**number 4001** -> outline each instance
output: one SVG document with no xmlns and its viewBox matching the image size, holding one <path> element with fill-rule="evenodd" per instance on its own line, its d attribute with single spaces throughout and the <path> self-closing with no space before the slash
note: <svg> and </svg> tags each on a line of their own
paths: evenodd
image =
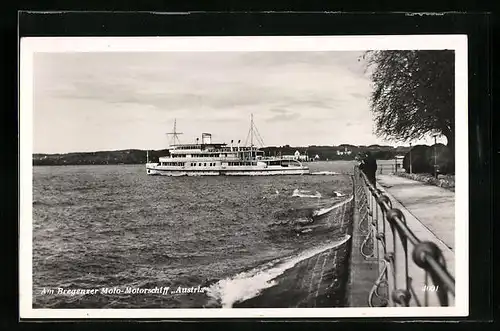
<svg viewBox="0 0 500 331">
<path fill-rule="evenodd" d="M 422 287 L 422 291 L 437 292 L 439 289 L 439 285 L 425 285 Z"/>
</svg>

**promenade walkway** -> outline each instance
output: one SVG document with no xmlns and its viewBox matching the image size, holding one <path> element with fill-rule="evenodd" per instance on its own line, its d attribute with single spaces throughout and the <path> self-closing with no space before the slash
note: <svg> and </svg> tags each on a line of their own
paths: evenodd
<svg viewBox="0 0 500 331">
<path fill-rule="evenodd" d="M 414 218 L 413 221 L 417 221 L 423 225 L 424 229 L 418 224 L 413 224 L 410 228 L 415 231 L 415 234 L 425 240 L 431 240 L 436 239 L 445 245 L 448 249 L 453 251 L 455 244 L 455 196 L 454 192 L 435 186 L 393 175 L 377 175 L 377 180 L 379 187 L 386 191 L 393 201 L 402 206 L 402 212 L 411 214 L 410 219 Z M 405 215 L 409 223 L 408 215 Z"/>
</svg>

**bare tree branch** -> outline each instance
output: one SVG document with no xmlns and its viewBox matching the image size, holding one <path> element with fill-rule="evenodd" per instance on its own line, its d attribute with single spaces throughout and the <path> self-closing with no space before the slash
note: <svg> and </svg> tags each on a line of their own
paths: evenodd
<svg viewBox="0 0 500 331">
<path fill-rule="evenodd" d="M 374 87 L 371 96 L 371 109 L 375 116 L 375 134 L 390 140 L 405 141 L 419 139 L 428 134 L 437 133 L 446 136 L 451 152 L 454 153 L 454 129 L 455 125 L 454 116 L 454 52 L 446 50 L 438 51 L 432 50 L 388 51 L 368 51 L 362 57 L 367 60 L 367 71 L 371 71 L 371 77 Z"/>
</svg>

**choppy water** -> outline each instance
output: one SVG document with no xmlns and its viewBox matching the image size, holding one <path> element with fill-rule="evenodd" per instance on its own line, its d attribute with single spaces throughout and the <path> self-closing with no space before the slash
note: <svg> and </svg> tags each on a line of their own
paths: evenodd
<svg viewBox="0 0 500 331">
<path fill-rule="evenodd" d="M 272 278 L 302 257 L 346 240 L 329 227 L 311 227 L 306 231 L 314 214 L 346 199 L 352 192 L 350 176 L 332 174 L 352 171 L 352 164 L 348 162 L 320 162 L 310 164 L 311 171 L 324 175 L 260 177 L 147 177 L 142 165 L 34 167 L 33 218 L 33 302 L 35 308 L 182 308 L 224 306 L 258 295 L 261 289 L 272 285 Z M 184 295 L 164 295 L 160 293 L 134 293 L 82 295 L 41 294 L 46 290 L 61 288 L 68 289 L 136 288 L 146 289 L 169 287 L 173 290 L 179 287 L 206 287 L 206 292 Z"/>
</svg>

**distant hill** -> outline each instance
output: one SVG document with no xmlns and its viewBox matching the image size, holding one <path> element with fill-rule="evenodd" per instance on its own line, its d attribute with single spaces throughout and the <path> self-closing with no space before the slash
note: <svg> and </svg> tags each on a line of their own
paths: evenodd
<svg viewBox="0 0 500 331">
<path fill-rule="evenodd" d="M 368 151 L 372 152 L 377 159 L 391 159 L 398 155 L 404 155 L 409 149 L 409 147 L 402 147 L 394 148 L 390 146 L 371 145 L 370 147 L 345 144 L 337 146 L 320 146 L 296 147 L 287 145 L 283 146 L 269 146 L 261 148 L 267 156 L 292 155 L 298 150 L 302 154 L 307 154 L 310 158 L 314 158 L 317 154 L 320 160 L 352 160 L 360 153 Z M 129 150 L 88 152 L 81 152 L 62 154 L 33 154 L 33 165 L 93 165 L 116 164 L 146 164 L 146 150 L 129 149 Z M 168 155 L 168 150 L 164 149 L 165 150 L 149 151 L 149 157 L 150 161 L 154 162 L 158 161 L 158 157 Z M 343 151 L 346 149 L 352 152 L 348 155 L 338 155 L 336 151 Z"/>
<path fill-rule="evenodd" d="M 77 153 L 57 154 L 33 154 L 33 165 L 92 165 L 115 164 L 142 164 L 146 163 L 146 151 L 140 150 L 121 150 L 117 151 L 82 152 Z M 159 156 L 167 155 L 169 150 L 160 150 L 158 151 L 149 151 L 150 160 L 156 159 L 157 160 Z"/>
</svg>

